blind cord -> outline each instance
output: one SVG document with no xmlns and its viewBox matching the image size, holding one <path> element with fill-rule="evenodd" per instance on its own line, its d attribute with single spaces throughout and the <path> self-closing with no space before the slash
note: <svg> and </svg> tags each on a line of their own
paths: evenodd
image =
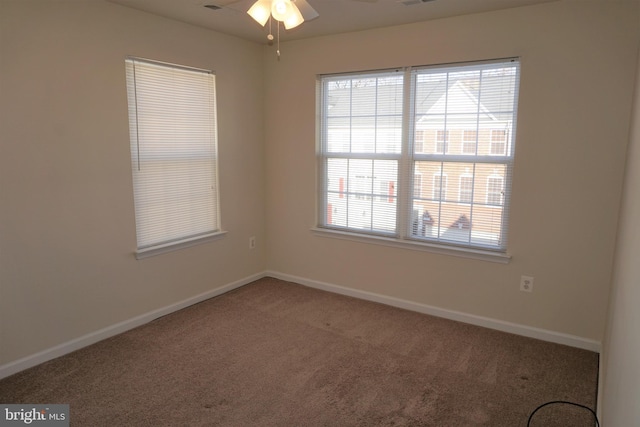
<svg viewBox="0 0 640 427">
<path fill-rule="evenodd" d="M 530 415 L 527 423 L 527 427 L 530 427 L 532 418 L 537 411 L 546 406 L 554 404 L 564 404 L 571 405 L 585 409 L 591 412 L 595 419 L 597 427 L 600 426 L 598 418 L 595 412 L 590 408 L 586 406 L 577 403 L 566 401 L 561 401 L 550 401 L 543 404 L 537 407 Z"/>
<path fill-rule="evenodd" d="M 136 62 L 132 61 L 134 88 L 135 109 L 136 123 L 136 145 L 137 153 L 136 157 L 137 163 L 137 170 L 139 171 L 141 170 L 140 165 L 140 152 L 139 131 L 138 108 L 137 88 L 136 71 Z"/>
</svg>

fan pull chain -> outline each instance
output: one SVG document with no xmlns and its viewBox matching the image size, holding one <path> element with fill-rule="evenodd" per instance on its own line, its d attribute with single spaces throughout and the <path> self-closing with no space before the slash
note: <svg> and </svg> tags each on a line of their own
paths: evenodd
<svg viewBox="0 0 640 427">
<path fill-rule="evenodd" d="M 277 52 L 276 50 L 277 55 L 277 59 L 279 62 L 280 58 L 280 22 L 278 22 L 277 25 Z"/>
<path fill-rule="evenodd" d="M 269 46 L 273 45 L 274 35 L 273 37 L 272 30 L 272 18 L 273 17 L 269 16 L 269 32 L 267 36 Z"/>
</svg>

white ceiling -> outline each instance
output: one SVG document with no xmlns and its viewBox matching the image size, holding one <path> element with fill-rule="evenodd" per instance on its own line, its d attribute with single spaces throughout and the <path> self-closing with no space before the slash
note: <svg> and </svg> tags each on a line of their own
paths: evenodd
<svg viewBox="0 0 640 427">
<path fill-rule="evenodd" d="M 306 0 L 321 16 L 289 31 L 281 30 L 280 38 L 284 41 L 416 22 L 461 15 L 484 12 L 549 2 L 558 0 L 434 0 L 407 5 L 398 0 Z M 210 29 L 260 43 L 266 43 L 267 30 L 251 19 L 246 12 L 255 0 L 108 0 L 108 1 Z M 212 10 L 203 6 L 212 5 L 223 6 L 218 10 Z"/>
</svg>

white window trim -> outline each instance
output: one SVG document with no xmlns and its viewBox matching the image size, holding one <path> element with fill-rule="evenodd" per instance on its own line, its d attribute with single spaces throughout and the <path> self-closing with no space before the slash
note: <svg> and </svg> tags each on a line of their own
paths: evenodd
<svg viewBox="0 0 640 427">
<path fill-rule="evenodd" d="M 315 236 L 345 240 L 360 243 L 373 244 L 390 247 L 420 251 L 454 256 L 464 258 L 506 264 L 510 263 L 511 257 L 508 253 L 496 252 L 472 248 L 451 246 L 447 246 L 420 241 L 412 240 L 401 240 L 391 237 L 386 237 L 379 235 L 371 235 L 329 228 L 312 227 L 311 231 Z"/>
<path fill-rule="evenodd" d="M 143 249 L 137 250 L 135 253 L 135 258 L 139 260 L 170 252 L 194 246 L 223 238 L 227 233 L 227 231 L 221 231 L 217 232 L 211 233 L 205 235 L 168 243 L 162 245 L 158 245 Z"/>
</svg>

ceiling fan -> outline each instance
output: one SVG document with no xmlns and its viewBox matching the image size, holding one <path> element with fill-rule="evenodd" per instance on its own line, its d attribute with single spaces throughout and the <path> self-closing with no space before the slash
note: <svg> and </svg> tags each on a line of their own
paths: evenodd
<svg viewBox="0 0 640 427">
<path fill-rule="evenodd" d="M 272 31 L 272 21 L 276 21 L 278 49 L 277 50 L 277 56 L 280 60 L 279 40 L 280 24 L 281 22 L 286 30 L 294 28 L 306 21 L 313 20 L 319 16 L 316 10 L 312 8 L 306 0 L 255 0 L 247 12 L 250 16 L 263 27 L 269 22 L 269 31 L 267 37 L 269 44 L 273 44 L 274 38 Z M 242 0 L 218 0 L 215 5 L 204 6 L 206 7 L 219 8 L 229 6 Z M 353 0 L 356 1 L 378 1 L 376 0 Z"/>
<path fill-rule="evenodd" d="M 311 6 L 307 0 L 255 0 L 247 12 L 251 17 L 263 26 L 272 18 L 283 23 L 285 29 L 291 29 L 296 27 L 304 22 L 316 19 L 319 15 L 317 11 Z M 208 5 L 207 7 L 217 8 L 224 7 L 240 2 L 242 0 L 217 0 L 214 5 Z M 344 0 L 367 3 L 375 3 L 379 0 Z M 403 0 L 395 0 L 399 2 Z"/>
<path fill-rule="evenodd" d="M 272 18 L 284 24 L 285 29 L 291 29 L 296 27 L 304 22 L 317 18 L 319 15 L 309 4 L 306 0 L 257 0 L 247 12 L 251 17 L 263 26 Z"/>
<path fill-rule="evenodd" d="M 269 19 L 273 18 L 278 21 L 283 23 L 286 29 L 294 28 L 306 21 L 311 21 L 319 16 L 318 12 L 311 6 L 307 0 L 255 0 L 252 5 L 247 11 L 249 15 L 263 26 L 265 26 Z M 217 0 L 214 5 L 208 5 L 205 7 L 219 8 L 231 5 L 243 0 Z M 436 0 L 395 0 L 396 3 L 402 3 L 406 5 L 431 2 Z M 365 3 L 376 3 L 380 0 L 341 0 Z"/>
<path fill-rule="evenodd" d="M 252 4 L 246 12 L 257 22 L 264 27 L 269 23 L 267 39 L 270 45 L 274 42 L 274 36 L 272 33 L 272 24 L 275 20 L 278 47 L 276 52 L 279 60 L 280 56 L 279 43 L 280 24 L 282 23 L 286 30 L 292 29 L 307 21 L 310 21 L 317 18 L 319 14 L 309 3 L 307 0 L 253 0 Z M 210 5 L 204 6 L 216 9 L 229 6 L 243 0 L 217 0 L 216 5 Z M 406 5 L 429 2 L 435 0 L 393 0 L 397 3 L 402 3 Z M 375 3 L 380 0 L 340 0 L 343 1 L 351 1 L 365 3 Z"/>
</svg>

